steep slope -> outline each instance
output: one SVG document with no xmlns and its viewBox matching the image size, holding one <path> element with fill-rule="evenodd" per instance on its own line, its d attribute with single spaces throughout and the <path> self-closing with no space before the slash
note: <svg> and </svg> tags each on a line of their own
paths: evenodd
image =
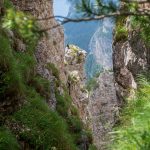
<svg viewBox="0 0 150 150">
<path fill-rule="evenodd" d="M 83 124 L 76 101 L 78 102 L 79 97 L 82 97 L 82 93 L 79 88 L 74 89 L 68 85 L 70 82 L 70 72 L 77 70 L 80 74 L 82 80 L 83 76 L 82 72 L 84 60 L 82 50 L 76 51 L 77 55 L 76 60 L 78 60 L 72 67 L 64 63 L 65 56 L 71 57 L 70 53 L 65 54 L 63 32 L 62 28 L 60 27 L 52 29 L 47 29 L 57 25 L 56 19 L 45 20 L 43 19 L 54 15 L 53 14 L 53 1 L 43 0 L 34 1 L 20 0 L 16 1 L 12 0 L 13 1 L 3 1 L 2 5 L 3 13 L 0 12 L 0 19 L 7 17 L 6 21 L 15 21 L 15 17 L 22 23 L 21 30 L 24 25 L 23 20 L 31 22 L 33 21 L 28 20 L 28 16 L 33 15 L 38 21 L 39 30 L 46 30 L 46 34 L 42 35 L 36 43 L 31 40 L 27 42 L 17 31 L 21 28 L 17 28 L 9 29 L 3 26 L 3 20 L 1 20 L 0 27 L 0 39 L 1 43 L 0 50 L 0 100 L 1 98 L 0 107 L 0 141 L 0 149 L 9 149 L 13 148 L 13 150 L 24 149 L 53 149 L 68 150 L 83 149 L 87 150 L 92 142 L 92 138 L 90 133 Z M 69 91 L 81 93 L 81 94 L 77 96 L 73 97 L 72 93 Z M 5 15 L 3 14 L 11 12 L 12 19 Z M 80 78 L 79 77 L 78 86 L 82 85 Z M 21 11 L 26 12 L 26 14 L 22 13 Z M 21 21 L 19 17 L 22 17 Z M 5 10 L 9 9 L 9 11 Z"/>
</svg>

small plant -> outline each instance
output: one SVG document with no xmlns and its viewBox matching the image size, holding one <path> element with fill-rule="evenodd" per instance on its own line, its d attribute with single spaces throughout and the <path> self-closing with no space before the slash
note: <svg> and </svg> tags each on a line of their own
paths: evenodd
<svg viewBox="0 0 150 150">
<path fill-rule="evenodd" d="M 51 93 L 50 88 L 50 82 L 42 77 L 38 75 L 36 75 L 36 76 L 31 79 L 33 80 L 30 80 L 29 85 L 35 88 L 35 90 L 39 93 L 41 93 L 39 94 L 47 99 L 50 97 L 50 91 Z"/>
<path fill-rule="evenodd" d="M 128 36 L 128 30 L 126 26 L 125 27 L 126 21 L 126 17 L 120 16 L 116 19 L 115 37 L 115 38 L 117 42 L 123 40 L 127 40 Z"/>
<path fill-rule="evenodd" d="M 92 77 L 94 78 L 89 79 L 86 85 L 86 88 L 89 92 L 96 89 L 99 85 L 96 79 L 97 78 Z"/>
<path fill-rule="evenodd" d="M 52 71 L 52 75 L 55 76 L 59 81 L 59 74 L 60 74 L 58 69 L 56 68 L 55 64 L 51 63 L 48 63 L 47 66 L 48 69 Z"/>
</svg>

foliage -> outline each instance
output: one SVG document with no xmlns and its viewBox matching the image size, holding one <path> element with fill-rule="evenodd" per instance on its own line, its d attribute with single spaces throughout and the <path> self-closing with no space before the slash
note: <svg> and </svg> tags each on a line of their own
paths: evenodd
<svg viewBox="0 0 150 150">
<path fill-rule="evenodd" d="M 0 27 L 0 40 L 2 43 L 0 49 L 0 66 L 1 70 L 0 75 L 0 99 L 2 100 L 9 99 L 17 104 L 13 103 L 14 107 L 20 105 L 21 101 L 24 101 L 24 105 L 20 109 L 20 110 L 16 112 L 12 115 L 10 117 L 16 124 L 23 125 L 24 129 L 18 129 L 20 133 L 17 133 L 17 137 L 26 143 L 28 143 L 31 148 L 36 149 L 50 149 L 55 146 L 57 149 L 66 150 L 72 150 L 77 149 L 76 142 L 73 135 L 73 132 L 79 130 L 83 129 L 77 124 L 81 122 L 79 117 L 72 118 L 70 114 L 70 119 L 68 119 L 69 115 L 69 110 L 73 110 L 70 105 L 71 105 L 71 99 L 69 95 L 65 92 L 63 96 L 61 94 L 57 99 L 58 103 L 57 108 L 58 113 L 56 112 L 52 112 L 48 106 L 45 101 L 49 96 L 50 91 L 49 90 L 50 83 L 45 79 L 38 75 L 37 75 L 35 71 L 36 63 L 33 52 L 33 47 L 28 51 L 24 52 L 24 53 L 16 51 L 11 47 L 11 43 L 5 32 Z M 58 79 L 59 77 L 58 70 L 52 64 L 53 73 Z M 4 149 L 8 149 L 7 146 L 9 145 L 4 145 L 0 144 L 0 146 L 4 146 L 3 150 Z M 70 131 L 72 126 L 74 130 Z M 67 121 L 67 119 L 70 120 L 72 121 Z"/>
<path fill-rule="evenodd" d="M 0 98 L 2 101 L 6 99 L 10 99 L 10 98 L 15 101 L 17 101 L 20 96 L 21 98 L 24 94 L 23 95 L 24 86 L 23 81 L 22 74 L 20 70 L 20 67 L 18 63 L 17 59 L 15 59 L 13 51 L 11 48 L 10 42 L 8 38 L 6 37 L 5 33 L 0 30 L 0 39 L 1 43 L 0 50 Z"/>
<path fill-rule="evenodd" d="M 7 149 L 12 150 L 19 150 L 20 148 L 20 147 L 14 135 L 7 129 L 3 127 L 0 127 L 0 149 L 3 150 L 9 150 Z"/>
<path fill-rule="evenodd" d="M 149 126 L 150 120 L 150 82 L 143 78 L 141 79 L 140 80 L 140 88 L 137 92 L 136 98 L 132 100 L 129 101 L 122 112 L 121 117 L 121 122 L 119 126 L 114 132 L 114 144 L 112 147 L 112 149 L 117 150 L 134 150 L 132 149 L 141 150 L 149 150 L 150 148 L 150 124 Z"/>
<path fill-rule="evenodd" d="M 9 1 L 11 0 L 4 0 L 4 5 L 3 3 L 4 7 L 4 8 L 9 9 L 9 8 L 13 8 L 13 4 Z"/>
<path fill-rule="evenodd" d="M 47 104 L 43 101 L 42 97 L 39 96 L 34 89 L 30 88 L 27 91 L 27 104 L 19 111 L 14 114 L 14 118 L 17 122 L 21 122 L 25 126 L 26 130 L 23 130 L 20 134 L 21 139 L 28 142 L 30 145 L 36 149 L 49 149 L 53 147 L 56 147 L 57 149 L 66 150 L 71 150 L 76 149 L 74 144 L 73 143 L 72 138 L 69 134 L 67 130 L 67 125 L 63 119 L 55 112 L 50 111 Z"/>
<path fill-rule="evenodd" d="M 71 98 L 67 93 L 66 91 L 63 96 L 61 95 L 57 92 L 56 93 L 57 104 L 56 108 L 57 112 L 64 118 L 68 125 L 68 128 L 72 136 L 74 137 L 74 142 L 77 143 L 78 143 L 77 141 L 82 138 L 83 123 L 81 121 L 79 117 L 79 115 L 75 107 L 71 103 Z M 79 138 L 75 138 L 76 136 Z"/>
<path fill-rule="evenodd" d="M 89 79 L 87 83 L 86 84 L 86 88 L 89 92 L 97 88 L 99 85 L 97 82 L 97 80 L 94 76 L 93 78 Z"/>
<path fill-rule="evenodd" d="M 93 0 L 95 1 L 89 0 L 82 0 L 81 3 L 80 2 L 77 6 L 77 10 L 80 12 L 82 12 L 83 16 L 90 16 L 92 17 L 96 15 L 96 16 L 110 13 L 111 12 L 115 12 L 117 8 L 116 4 L 111 1 L 107 2 L 107 3 L 103 1 L 99 0 Z"/>
<path fill-rule="evenodd" d="M 71 99 L 69 95 L 62 95 L 64 96 L 60 95 L 57 91 L 56 94 L 57 104 L 56 109 L 59 114 L 65 118 L 67 118 L 69 109 L 70 109 L 71 105 Z"/>
<path fill-rule="evenodd" d="M 32 78 L 29 82 L 29 85 L 35 88 L 36 91 L 42 96 L 47 99 L 49 99 L 50 95 L 50 91 L 51 93 L 50 88 L 50 82 L 46 79 L 45 79 L 39 75 L 36 75 L 36 76 Z"/>
<path fill-rule="evenodd" d="M 6 15 L 4 16 L 3 21 L 3 28 L 8 29 L 12 29 L 16 30 L 19 35 L 28 42 L 34 41 L 38 39 L 39 38 L 38 27 L 36 23 L 33 18 L 33 17 L 30 16 L 23 13 L 24 12 L 13 10 L 15 9 L 9 8 L 11 9 L 7 9 Z"/>
<path fill-rule="evenodd" d="M 55 76 L 59 81 L 59 74 L 60 74 L 58 69 L 56 68 L 55 64 L 51 63 L 48 63 L 47 66 L 48 69 L 52 71 L 52 75 Z"/>
<path fill-rule="evenodd" d="M 132 20 L 131 21 L 133 30 L 134 29 L 138 29 L 136 28 L 140 29 L 140 34 L 142 38 L 143 38 L 147 45 L 150 45 L 150 33 L 149 35 L 150 31 L 149 25 L 150 23 L 150 17 L 148 16 L 135 16 L 131 18 Z"/>
<path fill-rule="evenodd" d="M 126 26 L 125 25 L 126 21 L 126 17 L 120 16 L 119 16 L 116 21 L 115 36 L 115 37 L 116 42 L 123 40 L 127 40 L 128 36 L 128 31 Z"/>
</svg>

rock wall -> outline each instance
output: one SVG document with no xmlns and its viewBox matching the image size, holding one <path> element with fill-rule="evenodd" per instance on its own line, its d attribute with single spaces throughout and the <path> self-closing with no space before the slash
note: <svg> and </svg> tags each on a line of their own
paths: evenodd
<svg viewBox="0 0 150 150">
<path fill-rule="evenodd" d="M 69 45 L 66 47 L 65 54 L 65 61 L 66 69 L 68 76 L 67 84 L 68 84 L 69 93 L 71 96 L 73 100 L 74 105 L 77 106 L 80 116 L 83 122 L 86 124 L 88 116 L 87 106 L 88 104 L 88 92 L 85 88 L 85 76 L 84 67 L 85 59 L 87 54 L 86 51 L 85 51 L 74 45 Z"/>
<path fill-rule="evenodd" d="M 49 98 L 46 100 L 51 108 L 54 110 L 55 109 L 57 104 L 55 94 L 55 81 L 57 80 L 55 76 L 53 75 L 53 71 L 48 69 L 47 66 L 50 64 L 54 64 L 55 66 L 58 70 L 60 74 L 59 76 L 62 83 L 66 85 L 67 86 L 70 93 L 69 93 L 73 100 L 74 105 L 79 109 L 79 113 L 81 118 L 85 121 L 87 111 L 85 106 L 88 98 L 86 90 L 83 90 L 84 84 L 85 79 L 84 70 L 83 68 L 86 55 L 86 52 L 77 47 L 72 45 L 65 51 L 64 44 L 64 35 L 63 28 L 60 26 L 56 28 L 52 28 L 54 27 L 58 25 L 58 24 L 55 19 L 50 17 L 53 17 L 53 1 L 45 0 L 36 0 L 31 1 L 27 0 L 11 0 L 15 7 L 19 10 L 23 11 L 32 15 L 37 19 L 39 19 L 38 23 L 40 27 L 41 30 L 45 30 L 46 32 L 46 36 L 43 36 L 39 41 L 36 48 L 36 52 L 35 55 L 38 63 L 37 68 L 37 72 L 45 78 L 51 81 L 50 88 L 51 93 Z M 17 37 L 13 37 L 15 40 L 14 44 L 15 42 L 16 48 L 20 51 L 26 51 L 26 45 L 21 40 L 16 38 Z M 59 85 L 58 89 L 61 93 L 63 90 L 61 86 L 63 85 Z M 50 19 L 45 19 L 47 18 L 52 18 Z"/>
<path fill-rule="evenodd" d="M 23 11 L 32 15 L 37 19 L 39 19 L 38 24 L 39 25 L 41 30 L 45 30 L 47 36 L 43 36 L 39 41 L 36 47 L 36 51 L 35 55 L 38 63 L 37 68 L 37 72 L 45 78 L 51 81 L 50 89 L 51 93 L 49 98 L 46 100 L 51 108 L 55 110 L 56 105 L 56 101 L 54 87 L 55 78 L 52 74 L 52 70 L 47 69 L 47 65 L 52 62 L 58 69 L 60 73 L 60 79 L 64 81 L 65 84 L 66 82 L 66 77 L 64 71 L 64 57 L 65 53 L 64 48 L 64 36 L 63 29 L 61 26 L 56 28 L 52 28 L 57 25 L 59 25 L 58 24 L 54 18 L 48 19 L 44 19 L 47 18 L 53 17 L 53 1 L 45 0 L 36 0 L 31 1 L 27 0 L 21 0 L 15 1 L 17 0 L 11 0 L 15 7 L 19 10 Z M 20 51 L 23 47 L 23 51 L 26 50 L 25 44 L 19 39 L 15 39 L 15 45 L 18 47 L 16 48 Z"/>
<path fill-rule="evenodd" d="M 96 146 L 98 150 L 104 150 L 108 148 L 107 146 L 111 143 L 111 138 L 110 140 L 109 132 L 110 132 L 117 121 L 118 117 L 118 103 L 116 95 L 116 91 L 114 83 L 114 77 L 112 72 L 110 72 L 106 71 L 106 72 L 101 73 L 99 77 L 96 79 L 97 81 L 98 86 L 94 89 L 90 95 L 88 109 L 89 111 L 90 127 L 92 130 L 94 143 Z"/>
<path fill-rule="evenodd" d="M 136 81 L 137 75 L 149 70 L 150 64 L 150 49 L 148 46 L 147 47 L 139 34 L 140 30 L 131 30 L 130 25 L 129 27 L 130 21 L 130 19 L 128 19 L 128 25 L 127 27 L 129 32 L 127 40 L 121 39 L 123 40 L 117 41 L 114 40 L 113 47 L 113 61 L 115 78 L 117 90 L 117 95 L 120 100 L 120 105 L 122 102 L 123 98 L 127 97 L 128 98 L 134 96 L 134 89 L 138 88 L 137 87 L 137 85 Z"/>
</svg>

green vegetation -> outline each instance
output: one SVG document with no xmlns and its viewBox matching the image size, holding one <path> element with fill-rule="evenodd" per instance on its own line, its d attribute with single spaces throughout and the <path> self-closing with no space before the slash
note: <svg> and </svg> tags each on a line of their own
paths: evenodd
<svg viewBox="0 0 150 150">
<path fill-rule="evenodd" d="M 97 150 L 97 149 L 94 145 L 90 145 L 89 150 Z"/>
<path fill-rule="evenodd" d="M 140 87 L 138 91 L 137 92 L 136 98 L 132 100 L 129 100 L 122 112 L 120 120 L 121 122 L 119 126 L 114 132 L 114 144 L 112 148 L 112 149 L 117 150 L 149 150 L 150 148 L 150 82 L 147 80 L 143 78 L 141 78 L 140 81 Z"/>
<path fill-rule="evenodd" d="M 74 143 L 73 142 L 72 138 L 67 129 L 67 125 L 63 119 L 63 118 L 58 115 L 57 112 L 52 112 L 49 108 L 45 101 L 39 95 L 34 89 L 29 89 L 27 92 L 27 104 L 22 107 L 22 109 L 17 112 L 13 115 L 13 119 L 18 122 L 24 125 L 25 126 L 25 130 L 21 131 L 19 135 L 22 140 L 27 142 L 35 149 L 52 149 L 50 148 L 55 147 L 59 150 L 75 150 L 76 148 Z"/>
<path fill-rule="evenodd" d="M 128 31 L 126 25 L 125 27 L 126 19 L 127 18 L 120 16 L 119 16 L 116 21 L 115 36 L 116 43 L 117 42 L 123 40 L 127 40 L 128 36 Z"/>
<path fill-rule="evenodd" d="M 57 101 L 56 111 L 51 111 L 51 110 L 46 102 L 50 97 L 51 92 L 50 89 L 51 82 L 39 75 L 36 71 L 36 67 L 37 63 L 34 55 L 34 51 L 36 44 L 38 35 L 34 35 L 34 32 L 37 27 L 34 28 L 34 23 L 29 21 L 30 19 L 26 22 L 21 19 L 27 16 L 21 12 L 17 12 L 13 9 L 9 9 L 6 15 L 3 20 L 3 24 L 0 24 L 0 40 L 1 44 L 0 49 L 0 96 L 1 101 L 7 100 L 12 108 L 9 111 L 9 107 L 5 109 L 9 115 L 5 114 L 0 116 L 0 149 L 4 150 L 11 149 L 16 150 L 20 149 L 20 144 L 16 141 L 22 141 L 26 144 L 31 148 L 36 150 L 41 149 L 73 150 L 77 150 L 84 141 L 83 137 L 84 136 L 90 144 L 92 142 L 91 138 L 84 128 L 76 108 L 72 104 L 72 100 L 64 86 L 64 93 L 62 94 L 57 90 L 57 86 L 63 85 L 60 80 L 59 72 L 55 65 L 51 63 L 48 64 L 47 67 L 52 73 L 55 78 L 56 87 L 55 88 L 55 94 Z M 7 31 L 11 29 L 15 30 L 14 34 L 21 40 L 26 44 L 26 52 L 21 52 L 12 48 L 13 44 L 9 38 Z M 7 126 L 5 121 L 9 122 L 10 124 L 17 125 L 17 131 L 13 128 L 8 125 Z M 28 40 L 33 37 L 33 42 Z M 12 5 L 7 6 L 7 8 Z"/>
<path fill-rule="evenodd" d="M 4 8 L 9 9 L 9 8 L 13 8 L 13 7 L 12 3 L 8 0 L 4 0 L 4 5 L 3 3 L 4 7 Z"/>
<path fill-rule="evenodd" d="M 52 70 L 52 75 L 55 76 L 59 81 L 60 77 L 59 79 L 59 74 L 60 74 L 58 69 L 56 68 L 55 64 L 51 63 L 49 63 L 48 62 L 47 67 L 51 72 Z"/>
<path fill-rule="evenodd" d="M 20 11 L 17 11 L 13 8 L 9 8 L 6 13 L 4 19 L 3 17 L 3 22 L 2 27 L 8 30 L 11 29 L 15 30 L 18 34 L 19 36 L 25 40 L 27 41 L 25 42 L 32 42 L 36 41 L 39 37 L 40 36 L 38 31 L 39 31 L 37 24 L 34 20 L 34 18 Z M 7 2 L 6 4 L 5 2 L 6 8 L 7 8 L 11 6 L 11 3 Z"/>
<path fill-rule="evenodd" d="M 82 145 L 83 141 L 83 140 L 87 139 L 85 140 L 89 143 L 88 144 L 92 143 L 92 137 L 90 133 L 86 131 L 88 130 L 86 129 L 84 129 L 83 124 L 80 118 L 77 110 L 75 106 L 73 106 L 71 102 L 71 98 L 66 91 L 62 97 L 57 91 L 56 93 L 57 105 L 56 109 L 60 116 L 62 116 L 67 123 L 68 125 L 68 129 L 70 133 L 72 136 L 74 143 L 79 146 Z"/>
<path fill-rule="evenodd" d="M 132 20 L 131 21 L 133 30 L 134 29 L 139 29 L 140 30 L 140 34 L 142 38 L 145 42 L 146 45 L 150 46 L 150 33 L 149 35 L 150 31 L 149 25 L 150 23 L 150 17 L 148 16 L 136 16 L 131 18 Z"/>
<path fill-rule="evenodd" d="M 57 105 L 56 108 L 57 112 L 63 117 L 66 118 L 68 116 L 68 112 L 71 106 L 71 98 L 67 93 L 63 95 L 63 96 L 58 93 L 60 92 L 56 92 Z"/>
<path fill-rule="evenodd" d="M 3 127 L 0 127 L 0 149 L 3 150 L 19 150 L 20 148 L 20 147 L 14 135 L 7 129 Z"/>
<path fill-rule="evenodd" d="M 86 84 L 86 88 L 89 92 L 97 88 L 99 85 L 97 82 L 97 80 L 94 76 L 93 78 L 89 79 L 87 83 Z"/>
<path fill-rule="evenodd" d="M 32 78 L 29 82 L 29 85 L 35 88 L 36 92 L 37 92 L 42 96 L 47 99 L 50 97 L 50 82 L 49 82 L 45 79 L 38 75 L 36 75 L 36 76 Z"/>
</svg>

